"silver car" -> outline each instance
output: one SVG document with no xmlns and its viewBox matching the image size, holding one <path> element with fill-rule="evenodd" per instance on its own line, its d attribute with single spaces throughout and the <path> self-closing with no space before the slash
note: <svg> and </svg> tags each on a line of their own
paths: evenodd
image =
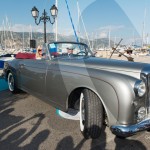
<svg viewBox="0 0 150 150">
<path fill-rule="evenodd" d="M 53 106 L 67 113 L 70 108 L 76 110 L 80 113 L 80 129 L 85 138 L 97 138 L 100 136 L 103 125 L 109 126 L 112 132 L 119 137 L 128 137 L 140 131 L 149 130 L 150 128 L 150 64 L 122 61 L 95 57 L 86 44 L 73 42 L 55 42 L 43 46 L 42 58 L 37 60 L 32 57 L 17 57 L 13 60 L 4 64 L 4 71 L 5 77 L 8 82 L 10 92 L 16 93 L 20 89 L 29 93 L 43 100 L 45 100 Z"/>
</svg>

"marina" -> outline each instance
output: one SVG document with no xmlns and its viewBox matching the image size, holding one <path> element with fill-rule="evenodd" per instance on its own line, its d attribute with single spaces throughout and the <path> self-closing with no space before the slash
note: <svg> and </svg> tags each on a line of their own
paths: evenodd
<svg viewBox="0 0 150 150">
<path fill-rule="evenodd" d="M 150 1 L 146 0 L 120 1 L 122 0 L 78 0 L 72 1 L 70 0 L 16 1 L 5 0 L 0 2 L 1 9 L 0 22 L 0 150 L 87 150 L 130 150 L 148 150 L 150 147 L 150 47 L 150 32 L 149 27 L 150 5 Z"/>
</svg>

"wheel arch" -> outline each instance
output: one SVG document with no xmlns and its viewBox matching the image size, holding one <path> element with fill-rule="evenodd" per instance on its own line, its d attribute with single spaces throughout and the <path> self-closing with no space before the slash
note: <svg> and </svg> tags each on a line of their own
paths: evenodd
<svg viewBox="0 0 150 150">
<path fill-rule="evenodd" d="M 9 70 L 11 69 L 7 70 L 5 77 L 6 81 L 8 78 L 8 74 L 13 71 Z"/>
<path fill-rule="evenodd" d="M 74 108 L 74 106 L 76 102 L 80 97 L 79 97 L 83 89 L 87 89 L 91 90 L 94 94 L 96 94 L 101 102 L 102 102 L 104 113 L 105 116 L 104 117 L 105 120 L 107 115 L 108 121 L 108 125 L 109 125 L 111 121 L 109 120 L 111 120 L 110 117 L 111 119 L 110 112 L 108 110 L 106 105 L 105 104 L 104 100 L 102 98 L 95 89 L 84 86 L 80 86 L 82 87 L 77 87 L 71 91 L 68 97 L 67 105 L 67 109 L 70 108 Z M 79 95 L 76 95 L 77 94 Z"/>
</svg>

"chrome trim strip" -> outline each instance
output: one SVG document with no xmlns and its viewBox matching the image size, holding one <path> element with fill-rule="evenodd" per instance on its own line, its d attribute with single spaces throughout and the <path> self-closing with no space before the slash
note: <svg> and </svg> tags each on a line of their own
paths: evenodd
<svg viewBox="0 0 150 150">
<path fill-rule="evenodd" d="M 150 129 L 150 115 L 149 118 L 146 119 L 134 125 L 127 126 L 121 125 L 117 125 L 111 126 L 111 130 L 113 134 L 118 135 L 116 136 L 126 137 L 136 134 L 138 132 Z"/>
<path fill-rule="evenodd" d="M 149 115 L 150 113 L 150 67 L 148 63 L 146 66 L 145 64 L 145 66 L 141 71 L 141 79 L 143 76 L 145 80 L 146 78 L 147 83 L 146 81 L 147 85 L 147 92 L 148 90 L 147 94 L 146 105 L 147 111 L 147 115 Z"/>
</svg>

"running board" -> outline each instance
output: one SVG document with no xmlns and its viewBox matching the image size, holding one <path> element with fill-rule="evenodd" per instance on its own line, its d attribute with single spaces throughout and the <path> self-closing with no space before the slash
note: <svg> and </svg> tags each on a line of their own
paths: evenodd
<svg viewBox="0 0 150 150">
<path fill-rule="evenodd" d="M 72 109 L 68 109 L 68 112 L 66 113 L 60 110 L 56 109 L 56 115 L 57 113 L 60 117 L 71 120 L 80 120 L 80 112 L 78 110 Z"/>
</svg>

